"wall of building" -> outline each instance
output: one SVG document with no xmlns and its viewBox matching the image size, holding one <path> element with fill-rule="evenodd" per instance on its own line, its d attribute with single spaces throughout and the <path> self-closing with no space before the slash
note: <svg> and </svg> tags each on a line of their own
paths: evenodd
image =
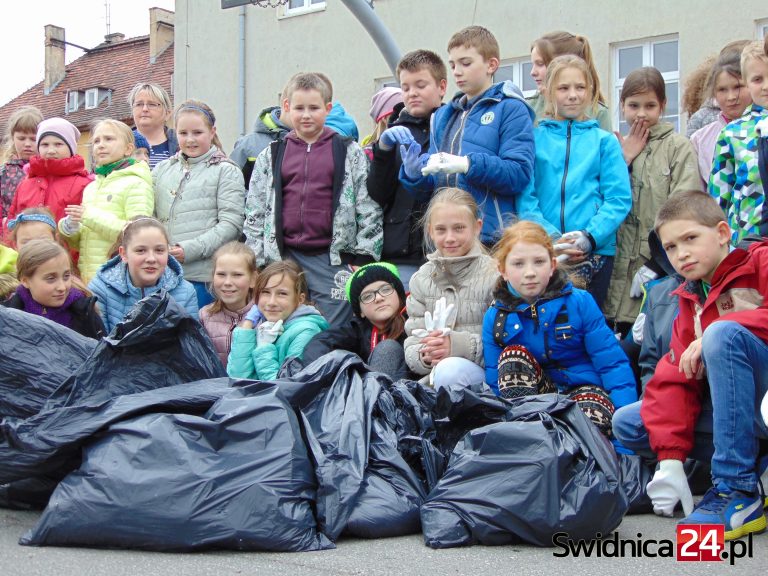
<svg viewBox="0 0 768 576">
<path fill-rule="evenodd" d="M 589 37 L 605 92 L 611 106 L 612 47 L 617 43 L 673 34 L 678 34 L 681 80 L 706 57 L 718 51 L 727 42 L 741 38 L 756 38 L 756 21 L 768 22 L 768 4 L 763 0 L 740 0 L 729 12 L 722 2 L 692 0 L 629 2 L 599 2 L 595 0 L 540 0 L 536 2 L 514 2 L 510 0 L 375 0 L 374 9 L 390 30 L 403 53 L 416 48 L 430 48 L 447 58 L 446 46 L 451 34 L 470 23 L 489 27 L 499 41 L 502 59 L 527 57 L 531 41 L 546 32 L 562 29 Z M 340 0 L 328 0 L 325 10 L 292 17 L 281 17 L 282 8 L 246 7 L 246 130 L 250 131 L 262 107 L 276 104 L 284 82 L 295 72 L 313 70 L 325 72 L 334 82 L 335 96 L 356 119 L 362 136 L 374 127 L 367 111 L 378 80 L 392 75 L 370 37 Z M 189 96 L 206 100 L 217 114 L 219 131 L 226 148 L 230 149 L 239 133 L 237 119 L 239 8 L 222 10 L 219 1 L 177 0 L 174 90 L 176 103 Z M 456 89 L 450 83 L 449 94 Z"/>
</svg>

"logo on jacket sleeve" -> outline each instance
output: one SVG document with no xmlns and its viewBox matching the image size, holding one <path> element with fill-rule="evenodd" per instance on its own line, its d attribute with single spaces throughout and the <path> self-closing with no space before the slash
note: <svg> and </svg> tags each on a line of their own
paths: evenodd
<svg viewBox="0 0 768 576">
<path fill-rule="evenodd" d="M 489 111 L 482 115 L 480 121 L 482 125 L 487 125 L 494 121 L 495 116 L 493 111 Z"/>
</svg>

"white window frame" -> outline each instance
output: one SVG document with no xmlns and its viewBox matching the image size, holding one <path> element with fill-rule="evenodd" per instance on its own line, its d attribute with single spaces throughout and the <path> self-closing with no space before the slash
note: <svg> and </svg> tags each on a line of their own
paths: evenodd
<svg viewBox="0 0 768 576">
<path fill-rule="evenodd" d="M 529 56 L 519 58 L 502 60 L 497 71 L 497 76 L 499 70 L 504 69 L 511 72 L 508 76 L 510 76 L 514 84 L 520 88 L 526 98 L 534 96 L 537 92 L 537 89 L 524 90 L 523 87 L 526 75 L 530 76 L 530 69 L 532 65 Z M 499 82 L 494 76 L 494 82 Z"/>
<path fill-rule="evenodd" d="M 279 18 L 286 18 L 298 16 L 326 10 L 327 1 L 318 2 L 313 4 L 311 0 L 303 0 L 303 5 L 299 7 L 290 8 L 288 2 L 284 5 L 280 7 Z"/>
<path fill-rule="evenodd" d="M 619 130 L 621 121 L 620 93 L 623 86 L 624 78 L 619 78 L 619 52 L 623 49 L 642 47 L 642 66 L 654 66 L 653 55 L 653 45 L 661 43 L 676 41 L 678 46 L 678 67 L 677 71 L 661 73 L 665 83 L 677 82 L 678 86 L 677 98 L 678 122 L 678 131 L 682 130 L 681 96 L 682 92 L 680 73 L 680 40 L 678 34 L 646 38 L 613 44 L 611 45 L 612 61 L 611 75 L 612 79 L 612 101 L 613 107 L 612 116 L 614 129 Z"/>
<path fill-rule="evenodd" d="M 66 112 L 70 113 L 78 111 L 80 103 L 80 92 L 76 90 L 72 90 L 67 92 L 66 108 Z"/>
<path fill-rule="evenodd" d="M 93 88 L 85 91 L 85 109 L 93 109 L 98 107 L 99 101 L 99 88 Z"/>
<path fill-rule="evenodd" d="M 374 81 L 374 93 L 375 93 L 386 87 L 400 88 L 400 82 L 392 76 L 377 78 Z"/>
<path fill-rule="evenodd" d="M 762 19 L 756 20 L 756 40 L 763 40 L 768 33 L 768 18 L 764 18 Z"/>
</svg>

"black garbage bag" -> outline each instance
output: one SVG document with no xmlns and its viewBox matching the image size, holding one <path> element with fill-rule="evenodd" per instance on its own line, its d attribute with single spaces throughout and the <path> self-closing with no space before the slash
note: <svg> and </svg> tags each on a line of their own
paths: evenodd
<svg viewBox="0 0 768 576">
<path fill-rule="evenodd" d="M 425 543 L 434 549 L 475 544 L 497 545 L 524 541 L 540 546 L 552 546 L 552 536 L 559 532 L 567 532 L 572 539 L 594 538 L 596 533 L 607 534 L 617 527 L 627 509 L 627 499 L 621 487 L 617 460 L 609 443 L 589 421 L 574 402 L 555 395 L 540 395 L 512 402 L 503 422 L 493 423 L 470 431 L 456 445 L 445 473 L 422 506 L 421 517 Z"/>
<path fill-rule="evenodd" d="M 424 478 L 405 460 L 418 461 L 420 456 L 414 453 L 414 445 L 421 446 L 420 435 L 431 426 L 428 411 L 430 392 L 417 391 L 418 398 L 409 392 L 409 385 L 402 382 L 393 384 L 387 376 L 369 371 L 360 358 L 348 352 L 334 351 L 322 357 L 288 379 L 278 381 L 281 391 L 300 412 L 308 446 L 312 455 L 318 481 L 317 512 L 319 529 L 334 541 L 344 532 L 368 538 L 407 534 L 419 531 L 419 508 L 426 494 Z"/>
<path fill-rule="evenodd" d="M 203 415 L 158 413 L 148 414 L 112 425 L 102 437 L 85 447 L 82 466 L 59 484 L 37 525 L 20 540 L 21 545 L 66 545 L 129 548 L 168 551 L 183 551 L 214 548 L 245 550 L 302 551 L 334 548 L 333 544 L 317 532 L 312 507 L 317 485 L 296 415 L 272 383 L 256 383 L 229 391 Z"/>
<path fill-rule="evenodd" d="M 97 345 L 97 341 L 83 336 L 59 324 L 35 315 L 18 310 L 0 307 L 0 419 L 5 417 L 26 418 L 38 413 L 49 396 L 74 372 L 79 368 Z"/>
<path fill-rule="evenodd" d="M 45 408 L 68 406 L 80 403 L 98 403 L 118 396 L 211 378 L 223 377 L 227 375 L 204 328 L 165 291 L 159 291 L 139 301 L 121 323 L 117 324 L 110 334 L 99 342 L 89 359 L 49 397 Z"/>
<path fill-rule="evenodd" d="M 628 507 L 627 514 L 639 514 L 652 512 L 653 508 L 651 500 L 647 495 L 646 488 L 648 482 L 653 478 L 655 463 L 644 462 L 640 456 L 636 455 L 618 454 L 618 459 L 620 470 L 621 486 L 628 500 Z"/>
</svg>

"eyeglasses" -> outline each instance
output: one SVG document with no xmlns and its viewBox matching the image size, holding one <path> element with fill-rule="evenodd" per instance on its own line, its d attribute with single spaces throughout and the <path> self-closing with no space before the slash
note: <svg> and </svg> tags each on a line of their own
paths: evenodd
<svg viewBox="0 0 768 576">
<path fill-rule="evenodd" d="M 378 288 L 378 289 L 361 293 L 359 300 L 364 304 L 369 304 L 373 302 L 376 298 L 377 294 L 385 298 L 395 292 L 394 287 L 390 284 L 384 284 Z"/>
<path fill-rule="evenodd" d="M 133 107 L 135 109 L 141 109 L 145 107 L 151 110 L 155 110 L 163 106 L 161 103 L 140 101 L 138 102 L 134 102 Z"/>
</svg>

